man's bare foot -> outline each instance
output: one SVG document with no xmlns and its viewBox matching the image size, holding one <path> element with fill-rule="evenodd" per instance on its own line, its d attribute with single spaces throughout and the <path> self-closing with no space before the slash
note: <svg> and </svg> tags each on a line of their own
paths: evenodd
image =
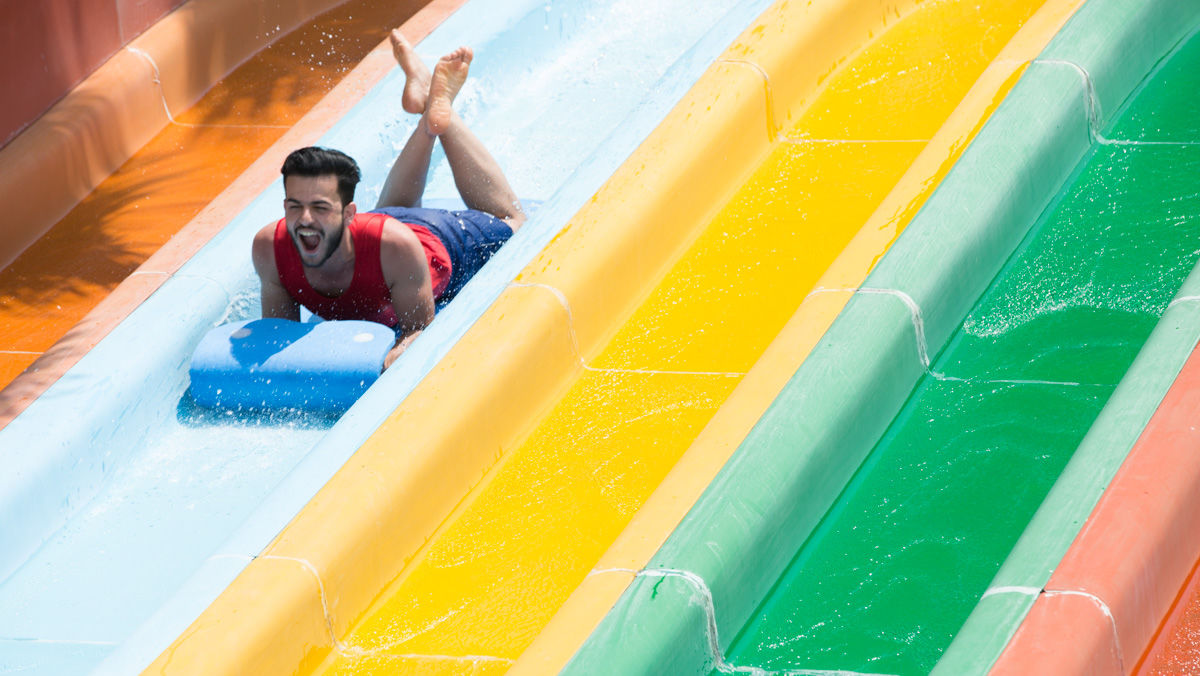
<svg viewBox="0 0 1200 676">
<path fill-rule="evenodd" d="M 390 31 L 389 37 L 395 58 L 406 75 L 406 82 L 402 96 L 402 107 L 407 113 L 420 114 L 424 112 L 426 107 L 430 85 L 431 75 L 428 69 L 415 52 L 411 45 L 397 28 Z"/>
<path fill-rule="evenodd" d="M 425 117 L 428 133 L 435 136 L 442 134 L 450 126 L 453 114 L 452 103 L 466 80 L 473 53 L 469 47 L 462 47 L 442 57 L 435 66 L 430 83 L 427 107 Z"/>
</svg>

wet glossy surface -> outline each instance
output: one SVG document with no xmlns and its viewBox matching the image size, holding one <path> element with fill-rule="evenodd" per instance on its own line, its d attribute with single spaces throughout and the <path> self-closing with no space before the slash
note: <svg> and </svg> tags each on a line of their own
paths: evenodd
<svg viewBox="0 0 1200 676">
<path fill-rule="evenodd" d="M 593 373 L 580 380 L 520 450 L 520 455 L 501 467 L 487 489 L 446 527 L 416 566 L 383 594 L 385 598 L 365 625 L 349 639 L 374 660 L 342 659 L 327 673 L 371 673 L 371 663 L 382 660 L 400 673 L 422 673 L 442 655 L 491 657 L 498 661 L 515 659 L 588 572 L 597 555 L 613 541 L 737 382 L 735 377 Z M 475 663 L 460 657 L 457 673 L 470 673 Z M 540 509 L 530 510 L 527 505 L 530 495 L 538 495 Z"/>
<path fill-rule="evenodd" d="M 1173 141 L 1200 145 L 1200 104 L 1194 94 L 1200 82 L 1200 36 L 1193 36 L 1168 63 L 1164 64 L 1155 80 L 1146 87 L 1141 97 L 1147 104 L 1132 109 L 1125 125 L 1118 127 L 1117 133 L 1126 133 L 1132 138 Z M 1147 652 L 1147 658 L 1138 673 L 1173 674 L 1200 672 L 1200 576 L 1193 572 L 1191 582 L 1183 589 L 1175 611 L 1164 620 L 1164 626 Z M 1196 171 L 1192 169 L 1190 190 L 1193 196 L 1200 191 L 1200 182 L 1195 181 Z"/>
<path fill-rule="evenodd" d="M 47 470 L 18 488 L 56 502 L 21 534 L 42 537 L 41 525 L 51 541 L 30 559 L 15 551 L 3 565 L 23 567 L 0 596 L 15 612 L 0 615 L 32 626 L 27 612 L 38 612 L 38 626 L 55 628 L 36 637 L 50 654 L 59 646 L 91 641 L 116 650 L 108 663 L 146 665 L 222 589 L 213 584 L 257 555 L 402 397 L 375 388 L 360 403 L 373 397 L 379 418 L 357 406 L 327 435 L 328 420 L 305 426 L 289 420 L 213 420 L 176 405 L 185 387 L 190 332 L 256 313 L 258 290 L 249 262 L 248 238 L 278 209 L 279 192 L 262 196 L 85 359 L 89 374 L 62 381 L 0 434 L 23 440 L 12 444 L 35 448 L 72 469 L 84 450 L 91 465 L 64 480 Z M 486 106 L 493 92 L 516 80 L 532 100 L 552 102 L 541 111 L 560 124 L 542 124 L 540 142 L 560 149 L 552 172 L 542 162 L 535 187 L 548 193 L 581 189 L 570 180 L 601 181 L 595 167 L 616 166 L 624 139 L 611 131 L 621 124 L 630 137 L 645 134 L 669 104 L 646 90 L 652 83 L 681 92 L 720 48 L 706 37 L 730 12 L 717 4 L 701 15 L 688 3 L 674 4 L 688 21 L 668 21 L 649 10 L 655 21 L 635 26 L 621 17 L 617 27 L 592 22 L 596 14 L 584 11 L 606 3 L 555 5 L 556 15 L 540 3 L 478 3 L 449 18 L 422 48 L 446 50 L 447 39 L 475 42 L 481 65 L 462 97 L 462 112 L 485 109 L 483 129 L 502 125 L 531 99 L 517 98 Z M 414 120 L 397 121 L 400 74 L 395 70 L 336 126 L 323 143 L 348 149 L 381 180 L 388 165 L 363 163 L 364 147 L 391 160 Z M 75 405 L 81 389 L 70 384 L 115 381 L 114 370 L 124 378 L 104 407 L 72 420 L 66 443 L 42 439 L 41 427 Z M 501 166 L 537 165 L 539 158 L 509 141 L 494 144 Z M 615 88 L 624 84 L 622 95 L 580 116 L 580 97 Z M 104 540 L 106 557 L 93 560 L 60 543 L 61 539 L 87 549 Z M 536 43 L 545 51 L 569 43 L 560 60 L 545 60 L 540 50 L 512 49 L 512 45 Z M 120 588 L 145 586 L 123 599 L 119 623 L 107 612 Z M 301 48 L 318 55 L 335 48 L 326 35 Z M 316 592 L 309 571 L 291 561 L 287 570 Z M 215 104 L 247 114 L 256 110 L 250 95 L 245 103 Z M 420 379 L 419 366 L 388 372 L 393 377 Z M 59 608 L 86 606 L 93 612 L 58 616 Z M 449 313 L 463 309 L 471 293 L 463 293 Z M 291 622 L 295 609 L 284 602 L 278 609 Z M 275 602 L 259 596 L 253 602 L 254 610 Z M 104 591 L 85 595 L 78 590 L 90 584 Z M 650 45 L 654 58 L 630 47 Z M 254 641 L 257 654 L 275 643 Z M 633 69 L 645 80 L 634 82 L 625 75 Z M 356 494 L 346 508 L 362 510 Z M 144 574 L 144 565 L 154 565 L 156 576 Z M 69 584 L 49 584 L 46 579 L 65 578 Z M 53 594 L 78 595 L 64 603 Z M 372 186 L 359 193 L 368 204 Z M 73 521 L 59 530 L 58 516 Z M 577 77 L 582 68 L 590 68 L 588 79 Z M 27 537 L 29 549 L 44 541 Z M 272 585 L 288 575 L 271 575 Z M 579 40 L 581 27 L 593 31 Z M 591 133 L 564 133 L 566 127 Z"/>
<path fill-rule="evenodd" d="M 1094 147 L 1056 204 L 1042 217 L 932 365 L 936 375 L 924 378 L 876 448 L 729 651 L 729 662 L 772 669 L 799 668 L 913 674 L 929 672 L 972 609 L 1200 254 L 1200 191 L 1194 178 L 1200 170 L 1200 145 L 1109 145 Z M 1174 87 L 1198 71 L 1192 45 L 1144 89 L 1107 136 L 1124 139 L 1194 138 L 1191 93 Z"/>
<path fill-rule="evenodd" d="M 1140 673 L 1169 675 L 1197 673 L 1200 668 L 1200 631 L 1196 631 L 1200 624 L 1200 596 L 1194 596 L 1189 601 L 1184 615 L 1180 617 L 1180 630 L 1169 638 L 1167 651 L 1160 660 L 1148 665 L 1145 671 Z"/>
<path fill-rule="evenodd" d="M 1159 70 L 1139 95 L 1137 105 L 1132 107 L 1109 134 L 1110 138 L 1157 142 L 1200 143 L 1200 101 L 1194 95 L 1200 85 L 1200 41 L 1194 35 L 1180 47 L 1176 55 L 1161 65 Z"/>
<path fill-rule="evenodd" d="M 980 10 L 972 2 L 931 2 L 869 46 L 836 75 L 809 115 L 784 132 L 788 139 L 821 139 L 778 143 L 763 165 L 752 175 L 590 365 L 597 369 L 582 376 L 520 447 L 508 453 L 479 492 L 471 496 L 344 641 L 348 655 L 331 658 L 322 673 L 362 673 L 385 667 L 395 673 L 488 673 L 503 671 L 524 649 L 562 602 L 576 587 L 759 356 L 829 264 L 893 186 L 983 68 L 1039 3 L 993 3 Z M 867 123 L 830 129 L 825 119 L 856 119 L 849 111 L 869 110 Z M 929 59 L 929 41 L 948 53 L 971 52 L 971 57 Z M 896 90 L 929 92 L 917 105 L 896 96 Z M 948 35 L 949 44 L 927 38 Z"/>
<path fill-rule="evenodd" d="M 386 27 L 398 25 L 426 3 L 422 0 L 407 0 L 398 3 L 375 0 L 352 0 L 277 41 L 217 84 L 199 103 L 175 117 L 180 124 L 169 125 L 43 237 L 0 273 L 0 389 L 7 385 L 233 181 L 387 35 Z"/>
<path fill-rule="evenodd" d="M 1165 625 L 1148 652 L 1143 663 L 1134 673 L 1161 676 L 1200 673 L 1200 575 L 1193 571 L 1191 580 L 1185 587 L 1175 609 L 1166 619 Z"/>
<path fill-rule="evenodd" d="M 214 506 L 213 496 L 225 493 L 258 495 L 281 480 L 335 421 L 331 419 L 299 420 L 295 416 L 264 420 L 217 419 L 179 403 L 187 382 L 181 379 L 161 403 L 158 424 L 151 432 L 131 422 L 124 438 L 107 444 L 105 489 L 48 539 L 22 567 L 0 581 L 0 672 L 59 674 L 90 671 L 159 606 L 245 518 L 257 499 Z M 400 24 L 425 3 L 352 0 L 281 39 L 225 78 L 199 104 L 175 117 L 181 123 L 167 127 L 52 230 L 0 274 L 0 388 L 7 384 L 238 176 L 386 36 L 385 27 Z M 257 313 L 257 294 L 234 300 L 231 317 Z M 157 549 L 157 556 L 130 557 L 136 548 Z M 64 420 L 75 420 L 76 411 L 66 411 Z"/>
</svg>

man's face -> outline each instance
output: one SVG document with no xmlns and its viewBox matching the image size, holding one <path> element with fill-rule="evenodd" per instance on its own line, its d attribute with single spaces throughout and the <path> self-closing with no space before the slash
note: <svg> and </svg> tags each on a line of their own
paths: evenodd
<svg viewBox="0 0 1200 676">
<path fill-rule="evenodd" d="M 337 190 L 337 178 L 333 174 L 315 177 L 290 176 L 285 179 L 285 220 L 288 231 L 299 253 L 302 264 L 307 267 L 320 267 L 335 253 L 342 241 L 347 224 L 354 214 L 354 205 L 342 205 Z"/>
</svg>

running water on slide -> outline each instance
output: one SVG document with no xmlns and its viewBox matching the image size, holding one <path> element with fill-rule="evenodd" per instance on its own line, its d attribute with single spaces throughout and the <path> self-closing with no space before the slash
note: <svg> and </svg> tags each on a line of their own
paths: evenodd
<svg viewBox="0 0 1200 676">
<path fill-rule="evenodd" d="M 1147 209 L 1146 214 L 1160 214 L 1160 221 L 1192 236 L 1191 241 L 1180 242 L 1181 248 L 1197 248 L 1195 234 L 1200 215 L 1200 104 L 1194 95 L 1200 85 L 1200 33 L 1195 33 L 1149 78 L 1121 121 L 1105 135 L 1126 144 L 1123 154 L 1140 156 L 1140 162 L 1120 162 L 1121 175 L 1128 188 L 1121 188 L 1121 197 L 1142 193 L 1148 200 L 1120 205 L 1121 212 Z M 1158 675 L 1200 673 L 1200 576 L 1196 572 L 1200 561 L 1180 558 L 1177 553 L 1200 551 L 1200 537 L 1186 525 L 1194 515 L 1166 509 L 1185 525 L 1174 527 L 1182 541 L 1158 540 L 1156 544 L 1164 550 L 1147 552 L 1152 558 L 1138 574 L 1138 584 L 1150 579 L 1160 600 L 1175 600 L 1164 617 L 1139 617 L 1141 634 L 1152 639 L 1138 660 L 1139 644 L 1124 635 L 1117 647 L 1127 669 L 1137 663 L 1134 673 Z M 1172 497 L 1162 494 L 1162 485 L 1173 481 L 1183 467 L 1169 463 L 1173 453 L 1194 454 L 1194 409 L 1187 402 L 1195 399 L 1197 355 L 1193 352 L 1179 381 L 1171 388 L 1177 396 L 1165 400 L 1146 430 L 1146 461 L 1128 469 L 1134 470 L 1111 485 L 1122 488 L 1127 506 L 1120 518 L 1138 519 L 1138 499 L 1168 505 Z M 1054 590 L 1108 572 L 1103 567 L 1132 554 L 1109 545 L 1106 552 L 1090 561 L 1074 557 L 1070 580 L 1052 580 Z M 1170 564 L 1183 564 L 1192 574 L 1177 587 L 1167 575 L 1158 580 L 1151 571 L 1183 572 Z M 1142 534 L 1170 533 L 1170 525 L 1144 522 L 1131 525 Z M 1124 610 L 1121 596 L 1109 601 L 1108 588 L 1096 595 L 1111 606 Z M 1133 497 L 1122 481 L 1143 483 Z M 1014 659 L 1005 673 L 1020 673 L 1022 662 Z M 1110 518 L 1105 523 L 1116 529 L 1129 527 Z M 1175 500 L 1181 512 L 1193 497 Z M 1038 659 L 1037 653 L 1028 650 L 1021 657 Z M 1118 542 L 1123 535 L 1118 530 L 1108 542 Z M 1095 660 L 1099 663 L 1110 656 L 1102 654 Z M 1126 579 L 1110 573 L 1107 578 Z M 1121 619 L 1128 622 L 1133 619 L 1123 614 Z M 1149 622 L 1162 620 L 1156 627 Z"/>
<path fill-rule="evenodd" d="M 1180 306 L 1196 301 L 1200 203 L 1195 181 L 1200 152 L 1192 137 L 1190 73 L 1196 70 L 1193 36 L 1173 55 L 1174 38 L 1137 49 L 1135 78 L 1142 78 L 1129 96 L 1104 128 L 1088 129 L 1099 102 L 1079 77 L 1096 45 L 1121 53 L 1121 41 L 1081 40 L 1091 50 L 1053 51 L 1034 67 L 1036 79 L 1075 98 L 1061 128 L 1081 139 L 1090 131 L 1097 137 L 1041 213 L 1008 248 L 998 246 L 1000 229 L 980 234 L 950 219 L 955 192 L 944 183 L 937 207 L 918 218 L 866 282 L 863 292 L 826 337 L 828 352 L 861 362 L 881 392 L 895 384 L 852 338 L 864 317 L 885 333 L 890 303 L 909 326 L 905 349 L 887 357 L 914 360 L 923 373 L 873 443 L 863 462 L 806 531 L 803 516 L 772 514 L 757 536 L 731 536 L 720 529 L 736 522 L 743 531 L 782 482 L 763 485 L 770 468 L 803 463 L 827 442 L 813 431 L 811 420 L 840 425 L 838 415 L 849 421 L 827 447 L 845 455 L 862 442 L 884 395 L 857 399 L 858 411 L 821 417 L 825 398 L 840 407 L 845 365 L 807 363 L 738 451 L 742 466 L 730 468 L 655 560 L 636 596 L 627 596 L 569 673 L 584 673 L 605 660 L 604 652 L 683 605 L 698 605 L 715 614 L 675 641 L 691 643 L 714 672 L 919 674 L 934 671 L 982 600 L 1036 596 L 1048 573 L 1030 549 L 1063 550 L 1073 534 L 1070 512 L 1030 536 L 1031 524 L 1059 518 L 1043 504 L 1076 454 L 1087 464 L 1097 446 L 1138 433 L 1129 410 L 1105 409 L 1153 334 L 1180 334 Z M 991 170 L 1009 160 L 985 154 L 1003 152 L 1022 158 L 1020 144 L 999 135 L 1023 127 L 1035 139 L 1053 118 L 1022 117 L 1016 105 L 965 165 L 976 172 L 980 193 L 1007 185 Z M 971 636 L 944 673 L 981 673 L 996 659 L 989 642 L 1013 629 L 995 612 Z M 948 311 L 941 283 L 965 285 L 988 260 L 998 261 L 996 275 L 942 338 L 923 344 Z M 670 669 L 684 650 L 640 651 L 627 641 L 627 653 L 654 657 L 622 659 L 621 670 Z M 935 235 L 959 237 L 976 253 L 942 275 L 933 259 L 959 244 L 936 241 Z M 1047 180 L 1042 159 L 1060 150 L 1048 142 L 1013 176 Z M 752 549 L 761 570 L 782 561 L 777 577 L 756 580 L 749 564 L 728 566 Z M 1048 110 L 1033 87 L 1013 93 L 1033 117 Z M 800 532 L 798 548 L 781 549 L 787 531 Z M 1196 340 L 1194 322 L 1180 338 L 1188 352 Z M 1117 78 L 1097 70 L 1089 74 L 1108 88 Z M 1095 31 L 1082 22 L 1065 43 Z M 1196 26 L 1195 12 L 1172 28 Z M 1077 491 L 1069 507 L 1076 511 L 1086 491 Z M 953 185 L 964 186 L 965 168 Z"/>
<path fill-rule="evenodd" d="M 166 654 L 157 663 L 213 669 L 249 664 L 273 669 L 347 673 L 386 669 L 416 673 L 546 672 L 572 644 L 542 636 L 598 585 L 611 591 L 644 564 L 628 551 L 662 539 L 671 525 L 632 536 L 618 556 L 626 527 L 646 522 L 643 504 L 675 494 L 672 475 L 700 485 L 721 465 L 679 467 L 690 448 L 709 444 L 734 446 L 779 386 L 762 382 L 789 373 L 885 249 L 1026 61 L 1037 53 L 1074 7 L 1073 3 L 942 2 L 908 3 L 893 14 L 868 1 L 803 6 L 780 2 L 749 28 L 635 156 L 517 279 L 355 458 Z M 254 603 L 259 584 L 280 578 L 278 604 Z M 256 642 L 299 623 L 305 629 L 263 650 Z M 412 450 L 393 458 L 397 438 Z M 305 607 L 302 622 L 287 610 Z"/>
<path fill-rule="evenodd" d="M 931 669 L 984 591 L 1197 260 L 1200 207 L 1195 178 L 1200 168 L 1200 145 L 1138 145 L 1139 123 L 1155 114 L 1168 127 L 1172 116 L 1157 92 L 1135 97 L 1105 137 L 1133 144 L 1098 144 L 1007 264 L 946 345 L 876 448 L 761 606 L 760 612 L 733 642 L 729 661 L 772 669 L 819 668 L 921 674 Z"/>
<path fill-rule="evenodd" d="M 5 543 L 0 572 L 0 664 L 37 673 L 84 673 L 110 657 L 109 670 L 124 672 L 145 666 L 248 563 L 358 446 L 470 319 L 471 307 L 487 306 L 489 290 L 481 283 L 463 293 L 400 369 L 345 417 L 290 415 L 244 417 L 195 409 L 186 397 L 188 360 L 202 334 L 215 325 L 256 314 L 258 285 L 248 259 L 252 232 L 280 216 L 282 192 L 276 183 L 63 377 L 0 432 L 8 470 L 0 481 L 0 537 Z M 539 248 L 637 145 L 719 51 L 764 7 L 765 0 L 727 4 L 580 2 L 473 2 L 452 16 L 417 48 L 426 60 L 466 43 L 476 47 L 477 61 L 459 101 L 460 112 L 485 140 L 523 196 L 544 203 L 506 255 L 519 260 L 521 246 Z M 412 126 L 400 113 L 402 79 L 398 72 L 381 82 L 321 143 L 349 151 L 366 171 L 358 201 L 373 204 L 389 164 Z M 456 194 L 445 166 L 436 166 L 427 193 L 436 197 Z"/>
</svg>

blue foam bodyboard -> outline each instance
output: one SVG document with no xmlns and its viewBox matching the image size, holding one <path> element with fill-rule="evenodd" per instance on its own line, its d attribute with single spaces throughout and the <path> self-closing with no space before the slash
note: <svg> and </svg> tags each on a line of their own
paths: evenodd
<svg viewBox="0 0 1200 676">
<path fill-rule="evenodd" d="M 352 320 L 303 323 L 281 319 L 259 319 L 221 325 L 207 333 L 196 348 L 190 367 L 192 397 L 200 406 L 236 409 L 274 409 L 287 408 L 337 410 L 349 408 L 380 375 L 385 357 L 396 341 L 393 330 L 379 323 Z"/>
</svg>

